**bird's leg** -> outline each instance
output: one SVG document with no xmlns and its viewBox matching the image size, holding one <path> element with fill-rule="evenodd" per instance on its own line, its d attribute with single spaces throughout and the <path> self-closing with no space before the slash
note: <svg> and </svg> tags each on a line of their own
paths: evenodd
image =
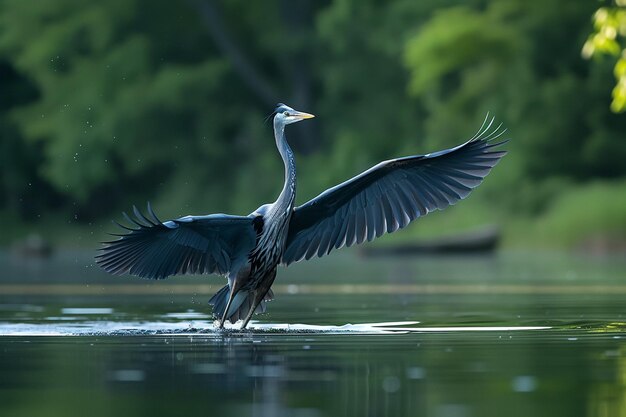
<svg viewBox="0 0 626 417">
<path fill-rule="evenodd" d="M 258 306 L 265 296 L 265 295 L 269 289 L 269 288 L 263 292 L 258 289 L 254 292 L 255 297 L 253 305 L 245 319 L 240 329 L 245 329 L 248 323 L 251 319 Z"/>
<path fill-rule="evenodd" d="M 233 301 L 235 296 L 239 291 L 244 283 L 246 274 L 245 271 L 239 271 L 235 276 L 231 283 L 229 282 L 230 289 L 229 298 L 227 303 L 226 308 L 221 318 L 218 329 L 223 329 L 231 305 Z"/>
<path fill-rule="evenodd" d="M 236 293 L 233 286 L 230 291 L 229 296 L 229 298 L 224 312 L 220 320 L 220 322 L 218 328 L 221 329 L 224 327 L 224 324 L 228 314 L 228 312 L 233 300 Z"/>
<path fill-rule="evenodd" d="M 273 270 L 264 280 L 258 288 L 253 292 L 255 297 L 252 307 L 249 312 L 242 325 L 240 329 L 245 329 L 249 321 L 250 321 L 258 306 L 263 300 L 270 289 L 273 283 L 276 276 L 276 270 Z"/>
</svg>

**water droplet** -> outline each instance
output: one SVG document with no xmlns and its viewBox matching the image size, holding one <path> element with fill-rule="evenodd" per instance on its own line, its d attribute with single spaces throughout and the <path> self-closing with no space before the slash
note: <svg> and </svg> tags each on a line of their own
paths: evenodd
<svg viewBox="0 0 626 417">
<path fill-rule="evenodd" d="M 420 367 L 410 367 L 406 369 L 406 374 L 407 378 L 412 379 L 422 379 L 425 377 L 426 373 L 424 369 Z"/>
<path fill-rule="evenodd" d="M 513 391 L 518 392 L 533 392 L 536 388 L 537 382 L 535 376 L 516 376 L 512 381 L 512 387 Z"/>
<path fill-rule="evenodd" d="M 145 380 L 145 375 L 144 371 L 140 370 L 117 370 L 110 373 L 110 379 L 123 382 L 139 382 Z"/>
<path fill-rule="evenodd" d="M 393 393 L 397 392 L 400 388 L 401 384 L 399 379 L 397 377 L 393 376 L 388 376 L 383 379 L 382 386 L 383 390 L 388 393 Z"/>
</svg>

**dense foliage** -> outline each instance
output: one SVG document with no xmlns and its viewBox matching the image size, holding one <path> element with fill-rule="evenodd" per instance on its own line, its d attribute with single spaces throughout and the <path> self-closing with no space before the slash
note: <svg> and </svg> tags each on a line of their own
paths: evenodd
<svg viewBox="0 0 626 417">
<path fill-rule="evenodd" d="M 615 65 L 614 72 L 616 80 L 616 85 L 612 91 L 613 100 L 611 104 L 611 109 L 616 112 L 621 112 L 626 111 L 626 50 L 620 43 L 626 35 L 626 0 L 616 0 L 616 7 L 602 7 L 597 10 L 594 15 L 594 33 L 590 35 L 583 48 L 582 53 L 584 57 L 589 58 L 597 54 L 605 54 L 617 56 L 617 61 Z"/>
<path fill-rule="evenodd" d="M 593 28 L 591 19 L 597 4 L 562 0 L 436 1 L 397 0 L 391 3 L 373 0 L 226 2 L 202 1 L 173 2 L 138 0 L 26 2 L 18 0 L 1 0 L 0 11 L 0 209 L 29 219 L 48 211 L 83 221 L 110 216 L 112 211 L 149 199 L 169 215 L 198 211 L 245 212 L 275 198 L 281 185 L 283 171 L 274 147 L 270 126 L 262 121 L 278 100 L 318 115 L 315 121 L 293 127 L 290 138 L 298 156 L 300 178 L 299 201 L 364 169 L 381 159 L 437 149 L 457 143 L 473 134 L 489 110 L 510 129 L 512 151 L 477 198 L 492 202 L 491 206 L 539 214 L 561 190 L 571 184 L 626 176 L 626 117 L 609 111 L 612 61 L 601 57 L 587 62 L 581 58 L 581 48 Z"/>
</svg>

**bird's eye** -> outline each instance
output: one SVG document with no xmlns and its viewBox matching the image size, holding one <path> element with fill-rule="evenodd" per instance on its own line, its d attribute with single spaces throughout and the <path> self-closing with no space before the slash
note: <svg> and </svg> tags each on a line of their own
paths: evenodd
<svg viewBox="0 0 626 417">
<path fill-rule="evenodd" d="M 290 115 L 288 111 L 284 111 L 283 114 L 285 116 L 289 116 Z"/>
</svg>

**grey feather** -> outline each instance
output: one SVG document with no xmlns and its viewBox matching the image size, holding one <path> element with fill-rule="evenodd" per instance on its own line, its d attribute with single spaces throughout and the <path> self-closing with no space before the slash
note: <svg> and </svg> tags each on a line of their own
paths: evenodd
<svg viewBox="0 0 626 417">
<path fill-rule="evenodd" d="M 170 228 L 162 223 L 155 224 L 134 208 L 136 219 L 126 215 L 127 220 L 139 226 L 139 229 L 132 229 L 117 240 L 107 242 L 96 259 L 97 263 L 109 272 L 116 274 L 127 273 L 147 278 L 160 279 L 179 273 L 215 273 L 226 274 L 233 263 L 247 256 L 254 246 L 256 235 L 253 225 L 253 217 L 235 216 L 220 214 L 205 216 L 185 217 L 170 221 L 174 224 Z M 154 220 L 158 219 L 150 207 L 148 213 Z"/>
<path fill-rule="evenodd" d="M 391 233 L 434 210 L 442 210 L 468 196 L 507 152 L 493 149 L 506 142 L 494 143 L 490 141 L 499 138 L 504 132 L 499 125 L 493 130 L 494 119 L 487 117 L 478 132 L 471 140 L 453 148 L 425 155 L 419 155 L 385 161 L 355 177 L 324 192 L 304 205 L 295 208 L 290 223 L 286 246 L 282 261 L 286 265 L 304 258 L 308 259 L 314 255 L 322 256 L 343 245 L 348 246 L 378 237 L 385 232 Z M 301 242 L 310 242 L 307 246 Z"/>
</svg>

